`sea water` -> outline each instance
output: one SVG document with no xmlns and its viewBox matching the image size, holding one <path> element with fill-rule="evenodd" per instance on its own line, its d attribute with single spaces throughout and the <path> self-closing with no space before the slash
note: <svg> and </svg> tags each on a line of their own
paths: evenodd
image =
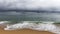
<svg viewBox="0 0 60 34">
<path fill-rule="evenodd" d="M 20 29 L 27 28 L 35 30 L 43 30 L 53 32 L 59 34 L 60 29 L 60 25 L 56 24 L 52 24 L 55 23 L 60 23 L 60 13 L 44 13 L 32 12 L 20 12 L 12 11 L 8 11 L 6 12 L 0 12 L 0 24 L 7 24 L 5 28 L 3 29 L 6 30 L 13 30 Z M 10 24 L 10 25 L 9 26 L 9 24 Z M 57 25 L 58 25 L 58 26 L 57 27 Z"/>
<path fill-rule="evenodd" d="M 15 20 L 20 21 L 55 21 L 59 22 L 60 20 L 60 13 L 43 13 L 31 12 L 19 12 L 13 11 L 10 11 L 6 12 L 0 12 L 0 21 L 15 21 L 13 20 L 17 21 Z"/>
</svg>

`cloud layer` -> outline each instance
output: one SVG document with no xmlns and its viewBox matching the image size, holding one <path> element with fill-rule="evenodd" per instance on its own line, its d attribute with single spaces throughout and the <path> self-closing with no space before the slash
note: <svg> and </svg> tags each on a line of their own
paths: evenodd
<svg viewBox="0 0 60 34">
<path fill-rule="evenodd" d="M 0 0 L 0 8 L 3 9 L 32 9 L 30 10 L 35 9 L 43 9 L 48 10 L 46 9 L 51 10 L 53 10 L 51 9 L 56 10 L 60 10 L 60 0 Z"/>
</svg>

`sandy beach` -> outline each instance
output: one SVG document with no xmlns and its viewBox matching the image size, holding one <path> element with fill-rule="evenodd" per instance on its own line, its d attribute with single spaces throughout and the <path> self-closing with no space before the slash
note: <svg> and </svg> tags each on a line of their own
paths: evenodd
<svg viewBox="0 0 60 34">
<path fill-rule="evenodd" d="M 25 29 L 17 30 L 8 31 L 2 30 L 4 29 L 0 27 L 0 34 L 55 34 L 50 32 L 44 31 L 38 31 L 29 29 Z"/>
<path fill-rule="evenodd" d="M 1 26 L 0 29 L 0 34 L 55 34 L 47 31 L 39 31 L 35 30 L 27 29 L 15 30 L 13 30 L 9 31 L 11 30 L 7 31 L 9 30 L 4 30 L 4 27 Z"/>
<path fill-rule="evenodd" d="M 38 30 L 40 31 L 36 30 L 28 29 L 24 29 L 12 30 L 5 30 L 3 29 L 7 26 L 4 26 L 7 24 L 0 24 L 0 33 L 3 34 L 55 34 L 53 33 L 48 31 L 44 31 Z M 29 22 L 29 24 L 30 24 L 30 23 Z M 19 23 L 19 25 L 20 25 L 20 24 Z"/>
</svg>

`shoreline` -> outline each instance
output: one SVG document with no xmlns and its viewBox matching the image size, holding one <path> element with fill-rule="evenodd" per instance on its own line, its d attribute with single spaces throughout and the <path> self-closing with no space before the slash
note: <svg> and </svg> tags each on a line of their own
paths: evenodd
<svg viewBox="0 0 60 34">
<path fill-rule="evenodd" d="M 29 29 L 30 30 L 31 29 L 31 30 L 37 30 L 37 31 L 49 31 L 49 32 L 56 33 L 56 34 L 59 34 L 59 31 L 60 31 L 59 26 L 57 24 L 55 25 L 55 24 L 50 23 L 48 24 L 45 22 L 46 24 L 43 23 L 34 23 L 32 22 L 31 23 L 26 21 L 22 23 L 17 23 L 17 24 L 10 24 L 10 25 L 6 24 L 5 23 L 1 25 L 2 29 L 7 31 L 15 31 L 15 30 L 18 30 L 18 31 L 22 29 Z M 5 24 L 5 25 L 4 24 Z"/>
<path fill-rule="evenodd" d="M 26 29 L 14 30 L 4 30 L 4 29 L 0 27 L 0 33 L 3 34 L 56 34 L 48 31 L 39 31 L 30 29 Z"/>
</svg>

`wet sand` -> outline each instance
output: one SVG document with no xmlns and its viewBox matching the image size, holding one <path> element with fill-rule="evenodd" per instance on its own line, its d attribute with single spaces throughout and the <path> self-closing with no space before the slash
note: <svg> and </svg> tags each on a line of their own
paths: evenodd
<svg viewBox="0 0 60 34">
<path fill-rule="evenodd" d="M 16 30 L 8 30 L 10 31 L 4 30 L 4 27 L 6 27 L 4 23 L 3 25 L 0 25 L 0 34 L 54 34 L 54 33 L 46 31 L 40 31 L 28 29 L 24 29 Z"/>
<path fill-rule="evenodd" d="M 0 34 L 55 34 L 50 32 L 44 31 L 38 31 L 29 29 L 25 29 L 17 30 L 7 31 L 3 30 L 3 27 L 0 27 Z"/>
</svg>

